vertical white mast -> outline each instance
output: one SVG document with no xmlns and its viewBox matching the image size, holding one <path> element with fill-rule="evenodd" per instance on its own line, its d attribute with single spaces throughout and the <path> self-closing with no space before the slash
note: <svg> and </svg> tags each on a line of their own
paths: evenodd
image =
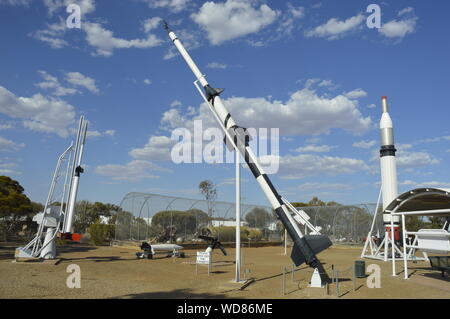
<svg viewBox="0 0 450 319">
<path fill-rule="evenodd" d="M 74 214 L 74 210 L 77 196 L 80 174 L 84 172 L 83 168 L 81 166 L 82 159 L 86 137 L 88 125 L 83 116 L 82 116 L 80 120 L 79 129 L 77 134 L 77 138 L 74 150 L 73 157 L 72 177 L 70 185 L 69 194 L 68 204 L 66 210 L 65 220 L 63 229 L 64 233 L 71 233 Z"/>
</svg>

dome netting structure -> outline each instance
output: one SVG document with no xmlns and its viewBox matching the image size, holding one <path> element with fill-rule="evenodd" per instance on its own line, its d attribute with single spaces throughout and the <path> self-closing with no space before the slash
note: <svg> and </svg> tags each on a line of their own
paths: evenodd
<svg viewBox="0 0 450 319">
<path fill-rule="evenodd" d="M 211 232 L 223 241 L 235 241 L 235 203 L 231 202 L 217 201 L 211 202 L 204 200 L 144 193 L 130 192 L 122 199 L 116 220 L 115 235 L 115 240 L 124 241 L 181 242 L 188 242 L 195 241 L 198 235 L 206 232 Z M 328 235 L 333 241 L 338 242 L 360 243 L 369 232 L 376 206 L 375 204 L 359 204 L 357 205 L 300 207 L 310 216 L 313 225 L 322 227 L 321 233 Z M 268 241 L 278 241 L 283 239 L 284 230 L 271 207 L 262 205 L 241 204 L 241 240 Z M 382 232 L 382 217 L 380 213 L 374 227 Z"/>
</svg>

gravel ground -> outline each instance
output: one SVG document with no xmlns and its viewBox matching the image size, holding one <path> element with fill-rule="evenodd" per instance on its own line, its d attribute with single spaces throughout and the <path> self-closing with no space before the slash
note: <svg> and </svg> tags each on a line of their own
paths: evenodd
<svg viewBox="0 0 450 319">
<path fill-rule="evenodd" d="M 247 269 L 255 281 L 243 290 L 239 290 L 241 284 L 234 283 L 235 266 L 233 262 L 235 253 L 234 249 L 227 249 L 229 256 L 223 256 L 219 250 L 214 251 L 212 273 L 208 276 L 206 266 L 200 266 L 196 275 L 195 251 L 186 251 L 187 258 L 166 258 L 162 257 L 152 260 L 139 260 L 134 256 L 137 250 L 121 247 L 98 247 L 86 245 L 60 246 L 58 250 L 61 261 L 57 264 L 51 261 L 41 262 L 14 262 L 14 249 L 18 244 L 0 244 L 0 298 L 172 298 L 336 298 L 336 284 L 331 284 L 328 289 L 308 288 L 308 282 L 311 275 L 311 269 L 303 265 L 294 272 L 294 276 L 289 272 L 286 276 L 285 295 L 282 291 L 283 267 L 291 268 L 290 257 L 283 254 L 284 247 L 242 248 L 243 262 L 242 270 Z M 334 246 L 318 255 L 327 270 L 332 266 L 341 271 L 339 289 L 340 298 L 450 298 L 450 280 L 440 278 L 440 273 L 430 269 L 429 262 L 410 263 L 411 279 L 403 280 L 402 263 L 398 263 L 399 276 L 391 277 L 391 264 L 366 259 L 366 266 L 377 263 L 381 268 L 381 288 L 367 288 L 365 277 L 356 280 L 356 291 L 353 291 L 351 268 L 355 260 L 359 259 L 361 248 L 354 248 Z M 72 264 L 77 264 L 81 270 L 81 288 L 69 289 L 66 284 L 68 276 L 67 267 Z"/>
</svg>

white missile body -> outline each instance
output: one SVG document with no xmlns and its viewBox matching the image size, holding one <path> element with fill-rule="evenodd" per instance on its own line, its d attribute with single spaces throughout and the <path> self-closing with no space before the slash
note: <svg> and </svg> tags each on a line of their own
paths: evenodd
<svg viewBox="0 0 450 319">
<path fill-rule="evenodd" d="M 304 262 L 310 266 L 318 269 L 324 279 L 329 280 L 322 265 L 314 254 L 332 245 L 327 237 L 323 235 L 313 236 L 304 236 L 284 202 L 259 164 L 257 158 L 249 146 L 247 138 L 242 138 L 242 133 L 238 133 L 242 128 L 238 127 L 228 111 L 225 107 L 219 95 L 224 89 L 216 89 L 211 87 L 173 31 L 172 32 L 165 23 L 166 29 L 170 38 L 186 62 L 205 91 L 206 98 L 212 107 L 212 112 L 217 114 L 217 119 L 229 135 L 233 139 L 238 151 L 240 152 L 270 203 L 294 242 L 294 246 L 291 257 L 297 266 Z"/>
<path fill-rule="evenodd" d="M 396 152 L 394 140 L 392 120 L 388 112 L 387 97 L 383 95 L 382 100 L 382 114 L 380 122 L 381 143 L 380 156 L 381 177 L 383 201 L 383 209 L 385 209 L 398 195 L 397 174 L 395 152 Z M 383 222 L 385 226 L 390 228 L 391 220 L 391 214 L 386 212 L 383 216 Z M 394 225 L 398 227 L 399 221 L 399 216 L 392 216 Z"/>
</svg>

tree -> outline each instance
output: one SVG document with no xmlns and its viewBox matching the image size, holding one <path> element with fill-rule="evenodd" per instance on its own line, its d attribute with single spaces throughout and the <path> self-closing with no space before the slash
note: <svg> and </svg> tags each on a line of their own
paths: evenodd
<svg viewBox="0 0 450 319">
<path fill-rule="evenodd" d="M 254 207 L 250 212 L 245 215 L 245 219 L 249 226 L 249 227 L 263 229 L 267 227 L 272 219 L 271 214 L 266 211 L 266 210 L 262 208 Z"/>
<path fill-rule="evenodd" d="M 185 211 L 167 210 L 161 211 L 155 214 L 152 218 L 151 222 L 151 226 L 162 231 L 164 233 L 159 235 L 164 237 L 168 229 L 170 234 L 166 235 L 170 238 L 162 239 L 159 240 L 172 240 L 176 237 L 192 234 L 196 233 L 198 228 L 208 223 L 209 219 L 208 215 L 204 212 L 200 210 L 196 209 L 193 209 Z"/>
<path fill-rule="evenodd" d="M 3 234 L 4 241 L 7 241 L 9 236 L 17 232 L 22 218 L 25 217 L 30 216 L 33 210 L 30 199 L 24 194 L 24 188 L 20 185 L 18 181 L 14 180 L 7 176 L 0 176 L 0 230 Z"/>
<path fill-rule="evenodd" d="M 319 199 L 319 198 L 315 196 L 308 202 L 308 206 L 326 206 L 326 203 Z"/>
<path fill-rule="evenodd" d="M 203 180 L 205 181 L 200 182 L 199 187 L 200 192 L 204 195 L 207 203 L 207 207 L 208 211 L 207 213 L 210 219 L 211 220 L 212 220 L 214 204 L 217 198 L 217 191 L 216 187 L 212 182 L 208 180 Z"/>
</svg>

